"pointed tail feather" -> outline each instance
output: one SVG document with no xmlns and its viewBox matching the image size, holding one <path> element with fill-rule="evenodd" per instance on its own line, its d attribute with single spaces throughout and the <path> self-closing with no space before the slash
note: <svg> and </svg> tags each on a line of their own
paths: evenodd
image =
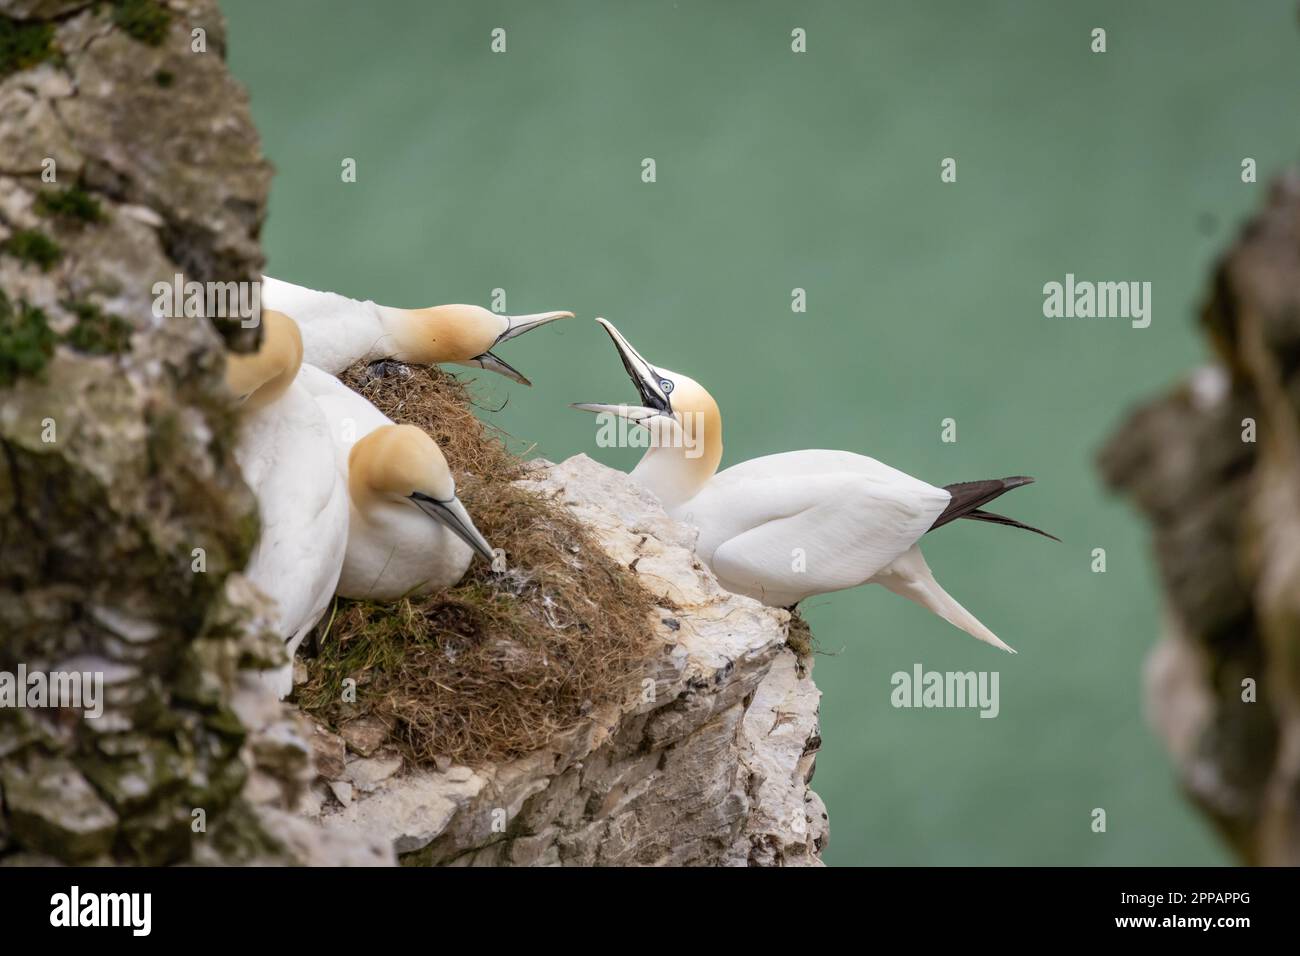
<svg viewBox="0 0 1300 956">
<path fill-rule="evenodd" d="M 1012 654 L 1017 652 L 1002 641 L 942 588 L 934 577 L 918 546 L 914 546 L 871 579 L 892 591 L 917 603 L 976 638 Z"/>
<path fill-rule="evenodd" d="M 929 530 L 934 530 L 981 507 L 1010 490 L 1034 482 L 1033 478 L 1026 476 L 1014 476 L 1008 478 L 956 483 L 944 486 L 951 496 L 949 503 L 945 509 L 936 519 Z"/>
<path fill-rule="evenodd" d="M 1012 518 L 988 511 L 978 509 L 961 516 L 965 519 L 984 521 L 1028 531 L 1041 535 L 1059 543 L 1061 539 L 1050 533 Z"/>
</svg>

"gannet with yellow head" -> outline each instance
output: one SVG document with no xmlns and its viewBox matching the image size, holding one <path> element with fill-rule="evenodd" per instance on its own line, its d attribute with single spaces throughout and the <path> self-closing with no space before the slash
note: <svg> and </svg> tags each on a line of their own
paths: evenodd
<svg viewBox="0 0 1300 956">
<path fill-rule="evenodd" d="M 325 371 L 304 365 L 298 380 L 313 397 L 329 428 L 335 466 L 348 487 L 350 516 L 345 556 L 337 590 L 341 596 L 379 601 L 390 601 L 456 584 L 465 573 L 475 552 L 491 563 L 495 553 L 457 497 L 453 477 L 437 442 L 415 425 L 396 425 L 371 403 Z"/>
<path fill-rule="evenodd" d="M 869 457 L 843 451 L 805 450 L 759 457 L 717 472 L 722 456 L 722 421 L 718 405 L 703 386 L 690 377 L 650 365 L 611 323 L 597 319 L 608 333 L 642 401 L 642 405 L 578 404 L 574 408 L 616 416 L 650 429 L 650 445 L 630 476 L 657 496 L 670 516 L 699 528 L 697 555 L 711 567 L 723 587 L 773 606 L 790 607 L 811 596 L 875 582 L 919 604 L 982 641 L 1015 653 L 938 584 L 920 551 L 918 540 L 928 531 L 961 517 L 1015 526 L 1053 537 L 1012 519 L 981 510 L 981 506 L 1006 491 L 1033 481 L 1025 476 L 935 487 Z"/>
<path fill-rule="evenodd" d="M 495 554 L 458 498 L 449 468 L 435 440 L 413 425 L 393 425 L 377 428 L 355 444 L 349 456 L 349 487 L 352 505 L 352 530 L 338 590 L 344 596 L 384 601 L 453 585 L 462 578 L 476 552 L 491 564 Z"/>
<path fill-rule="evenodd" d="M 457 304 L 411 309 L 389 307 L 328 292 L 317 291 L 263 276 L 261 297 L 262 305 L 291 314 L 302 328 L 305 363 L 337 375 L 359 361 L 395 360 L 420 365 L 451 363 L 491 370 L 522 384 L 531 385 L 528 379 L 491 351 L 502 343 L 561 318 L 572 318 L 572 312 L 556 311 L 514 316 L 496 314 L 478 306 Z"/>
<path fill-rule="evenodd" d="M 302 340 L 296 322 L 283 314 L 266 308 L 261 315 L 264 336 L 256 353 L 226 355 L 225 384 L 242 405 L 235 455 L 245 480 L 257 498 L 261 526 L 260 535 L 244 574 L 277 604 L 277 629 L 286 642 L 289 659 L 329 606 L 342 569 L 348 530 L 348 494 L 335 465 L 332 439 L 320 407 L 296 380 L 302 361 Z M 291 665 L 265 675 L 269 685 L 282 697 L 292 690 Z"/>
</svg>

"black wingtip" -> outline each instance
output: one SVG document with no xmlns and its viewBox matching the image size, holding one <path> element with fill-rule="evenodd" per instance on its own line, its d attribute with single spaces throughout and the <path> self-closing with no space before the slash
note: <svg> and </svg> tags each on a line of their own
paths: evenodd
<svg viewBox="0 0 1300 956">
<path fill-rule="evenodd" d="M 1000 479 L 992 479 L 953 483 L 943 487 L 950 493 L 950 502 L 928 530 L 934 530 L 961 517 L 965 516 L 998 497 L 1013 489 L 1033 482 L 1034 478 L 1027 476 L 1014 476 Z"/>
</svg>

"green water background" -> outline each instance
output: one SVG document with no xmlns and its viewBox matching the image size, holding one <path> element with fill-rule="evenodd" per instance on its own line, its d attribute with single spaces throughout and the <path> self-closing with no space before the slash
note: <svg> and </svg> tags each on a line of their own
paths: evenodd
<svg viewBox="0 0 1300 956">
<path fill-rule="evenodd" d="M 815 785 L 830 810 L 832 864 L 1202 864 L 1229 860 L 1207 827 L 1179 796 L 1169 762 L 1143 719 L 1140 671 L 1159 628 L 1159 601 L 1145 530 L 1130 509 L 1103 493 L 1092 465 L 1095 451 L 1129 405 L 1168 386 L 1206 355 L 1192 325 L 1210 264 L 1263 194 L 1266 179 L 1296 159 L 1297 22 L 1292 0 L 1049 2 L 480 2 L 226 0 L 232 70 L 248 87 L 266 151 L 277 167 L 265 240 L 273 276 L 390 304 L 488 303 L 492 288 L 505 288 L 511 312 L 569 308 L 580 315 L 501 349 L 537 385 L 528 390 L 487 374 L 488 400 L 507 404 L 493 419 L 553 460 L 580 452 L 629 469 L 637 452 L 595 448 L 595 421 L 566 403 L 634 398 L 595 314 L 614 320 L 651 361 L 702 379 L 722 404 L 728 464 L 784 449 L 827 447 L 864 452 L 934 483 L 1024 473 L 1039 482 L 1004 499 L 1005 511 L 1060 534 L 1065 544 L 967 522 L 927 539 L 926 555 L 944 585 L 1021 654 L 1009 659 L 878 587 L 811 599 L 804 609 L 826 654 L 816 662 L 824 738 Z M 1001 715 L 892 709 L 889 676 L 918 662 L 937 670 L 999 669 Z M 1070 272 L 1084 279 L 1153 282 L 1153 325 L 1139 332 L 1121 320 L 1045 320 L 1041 286 Z M 1244 156 L 1258 160 L 1261 185 L 1239 181 Z M 942 158 L 958 159 L 958 183 L 940 184 Z M 1091 28 L 1108 30 L 1108 52 L 1089 52 Z M 507 54 L 488 51 L 494 27 L 507 29 Z M 790 312 L 792 288 L 807 289 L 808 313 Z M 807 30 L 808 53 L 790 52 L 792 28 Z M 957 419 L 958 442 L 940 442 L 940 421 Z M 342 158 L 357 159 L 357 183 L 340 182 Z M 1089 571 L 1094 547 L 1107 549 L 1107 573 Z M 641 183 L 642 158 L 656 159 L 658 182 Z M 1090 832 L 1094 807 L 1108 811 L 1107 833 Z"/>
</svg>

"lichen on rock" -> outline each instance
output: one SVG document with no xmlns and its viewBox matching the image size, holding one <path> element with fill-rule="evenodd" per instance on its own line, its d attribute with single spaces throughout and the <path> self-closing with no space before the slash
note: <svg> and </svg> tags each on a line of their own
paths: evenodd
<svg viewBox="0 0 1300 956">
<path fill-rule="evenodd" d="M 104 4 L 4 0 L 4 36 L 49 37 L 48 54 L 10 56 L 0 78 L 0 338 L 6 349 L 0 364 L 0 671 L 77 669 L 104 675 L 104 715 L 91 720 L 73 711 L 0 708 L 0 860 L 77 862 L 292 861 L 250 789 L 261 779 L 281 772 L 283 807 L 309 770 L 263 744 L 262 730 L 284 736 L 275 719 L 256 727 L 239 714 L 242 699 L 260 693 L 250 670 L 259 659 L 284 652 L 258 628 L 257 595 L 237 582 L 257 533 L 256 509 L 232 457 L 233 411 L 221 385 L 223 339 L 204 318 L 164 319 L 152 313 L 153 285 L 183 271 L 198 281 L 256 278 L 263 265 L 257 238 L 270 176 L 242 95 L 221 60 L 221 18 L 213 2 L 174 3 L 169 27 L 156 48 L 126 35 Z M 190 27 L 201 23 L 217 40 L 205 55 L 190 52 Z M 152 77 L 162 67 L 193 80 L 163 94 Z M 46 236 L 59 255 L 33 255 L 32 235 Z M 264 707 L 291 720 L 273 698 Z M 243 333 L 230 337 L 236 348 L 250 343 Z"/>
</svg>

